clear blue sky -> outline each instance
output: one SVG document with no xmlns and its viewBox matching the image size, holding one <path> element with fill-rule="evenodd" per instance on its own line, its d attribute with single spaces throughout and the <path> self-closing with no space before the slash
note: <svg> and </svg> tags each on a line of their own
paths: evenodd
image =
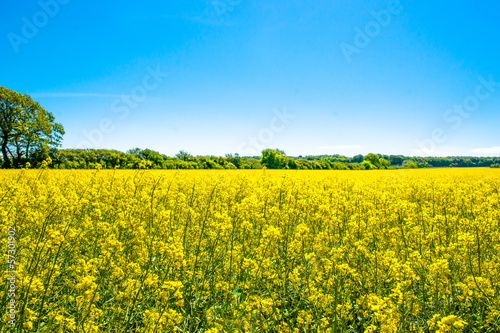
<svg viewBox="0 0 500 333">
<path fill-rule="evenodd" d="M 3 2 L 0 14 L 0 85 L 32 95 L 65 126 L 64 148 L 89 147 L 125 150 L 135 147 L 155 149 L 170 156 L 183 149 L 195 155 L 252 154 L 265 147 L 283 149 L 288 155 L 377 153 L 416 155 L 500 155 L 500 71 L 500 3 L 496 1 L 399 1 L 307 1 L 213 0 L 181 1 L 122 1 L 113 3 L 91 0 Z"/>
</svg>

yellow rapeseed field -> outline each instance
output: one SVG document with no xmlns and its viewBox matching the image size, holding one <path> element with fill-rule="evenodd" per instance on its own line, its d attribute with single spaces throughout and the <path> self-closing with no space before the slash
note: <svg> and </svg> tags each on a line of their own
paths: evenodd
<svg viewBox="0 0 500 333">
<path fill-rule="evenodd" d="M 458 169 L 363 171 L 307 171 L 235 170 L 227 171 L 13 170 L 0 172 L 0 217 L 3 278 L 0 299 L 3 317 L 0 326 L 2 332 L 304 332 L 500 332 L 500 169 Z"/>
</svg>

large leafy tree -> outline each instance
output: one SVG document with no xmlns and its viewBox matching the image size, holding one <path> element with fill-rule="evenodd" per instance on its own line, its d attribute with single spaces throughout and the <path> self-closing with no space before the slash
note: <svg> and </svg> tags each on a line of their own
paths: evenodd
<svg viewBox="0 0 500 333">
<path fill-rule="evenodd" d="M 194 161 L 194 156 L 182 150 L 180 151 L 175 156 L 179 159 L 187 162 L 188 161 Z"/>
<path fill-rule="evenodd" d="M 31 155 L 35 153 L 40 156 L 47 155 L 50 149 L 59 146 L 65 133 L 62 124 L 56 123 L 53 115 L 42 107 L 27 94 L 19 93 L 4 87 L 0 87 L 0 145 L 3 158 L 3 167 L 7 168 L 20 166 L 23 159 L 29 159 Z"/>
<path fill-rule="evenodd" d="M 285 167 L 286 163 L 286 154 L 282 151 L 278 149 L 266 149 L 262 151 L 262 155 L 260 160 L 261 164 L 265 166 L 270 169 L 281 169 Z"/>
<path fill-rule="evenodd" d="M 364 157 L 364 161 L 368 161 L 369 162 L 374 166 L 378 168 L 379 166 L 380 168 L 380 158 L 378 155 L 371 153 L 370 153 Z"/>
</svg>

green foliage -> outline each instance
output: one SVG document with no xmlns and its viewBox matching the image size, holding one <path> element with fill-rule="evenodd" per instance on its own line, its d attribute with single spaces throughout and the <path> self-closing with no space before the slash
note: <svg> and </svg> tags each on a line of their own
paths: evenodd
<svg viewBox="0 0 500 333">
<path fill-rule="evenodd" d="M 406 159 L 403 163 L 403 168 L 410 169 L 417 169 L 419 167 L 417 163 L 413 161 L 407 160 Z"/>
<path fill-rule="evenodd" d="M 225 157 L 226 161 L 232 164 L 237 168 L 240 168 L 242 165 L 242 159 L 239 154 L 236 153 L 235 155 L 230 154 L 226 154 Z"/>
<path fill-rule="evenodd" d="M 381 168 L 386 169 L 387 169 L 391 166 L 391 162 L 388 160 L 384 158 L 380 158 L 380 164 Z"/>
<path fill-rule="evenodd" d="M 259 169 L 263 167 L 259 159 L 254 157 L 244 157 L 237 154 L 228 154 L 224 157 L 214 156 L 194 156 L 181 150 L 174 158 L 149 149 L 134 148 L 125 153 L 116 150 L 94 149 L 52 149 L 48 153 L 54 162 L 49 167 L 61 169 L 93 169 L 98 162 L 105 169 L 137 169 L 142 164 L 144 168 L 155 169 Z M 360 163 L 352 163 L 349 158 L 336 155 L 306 156 L 301 158 L 285 156 L 283 151 L 269 150 L 270 152 L 267 156 L 272 156 L 276 164 L 271 163 L 267 168 L 318 170 L 365 170 L 386 169 L 391 167 L 392 156 L 379 155 L 378 166 L 368 160 L 377 161 L 372 155 Z M 450 158 L 446 166 L 460 167 L 471 166 L 465 163 L 470 163 L 474 166 L 493 167 L 500 164 L 500 158 Z M 412 157 L 404 160 L 399 167 L 408 168 L 428 168 L 436 165 L 440 166 L 444 158 L 434 158 Z M 29 162 L 35 167 L 39 167 L 44 158 L 32 155 Z M 140 163 L 145 160 L 149 163 Z"/>
<path fill-rule="evenodd" d="M 386 159 L 390 161 L 391 165 L 395 165 L 400 166 L 402 165 L 405 159 L 405 157 L 401 155 L 392 155 L 388 156 L 383 156 L 384 159 Z"/>
<path fill-rule="evenodd" d="M 371 153 L 364 157 L 364 161 L 366 161 L 370 163 L 377 168 L 380 166 L 380 158 L 378 155 Z"/>
<path fill-rule="evenodd" d="M 187 162 L 188 161 L 193 161 L 194 159 L 194 157 L 190 154 L 186 152 L 181 150 L 177 155 L 176 153 L 176 157 L 179 159 Z"/>
<path fill-rule="evenodd" d="M 4 87 L 0 87 L 0 142 L 3 166 L 4 168 L 17 167 L 22 167 L 32 156 L 36 157 L 40 161 L 49 156 L 50 150 L 60 145 L 64 131 L 63 126 L 55 121 L 54 116 L 43 108 L 28 95 L 19 93 Z"/>
<path fill-rule="evenodd" d="M 286 164 L 286 156 L 284 152 L 278 149 L 266 149 L 262 151 L 262 156 L 260 160 L 261 164 L 266 167 L 270 169 L 281 169 L 285 168 Z"/>
<path fill-rule="evenodd" d="M 467 167 L 487 167 L 498 168 L 500 164 L 500 157 L 407 157 L 396 155 L 369 154 L 359 162 L 359 156 L 351 158 L 339 155 L 325 155 L 298 157 L 286 156 L 283 151 L 276 149 L 265 149 L 261 157 L 250 157 L 237 154 L 227 154 L 223 157 L 219 156 L 194 156 L 184 151 L 180 151 L 174 158 L 149 149 L 134 148 L 124 152 L 102 149 L 57 149 L 48 145 L 43 149 L 34 149 L 27 155 L 22 158 L 20 163 L 17 158 L 15 166 L 22 167 L 28 163 L 33 167 L 41 167 L 43 161 L 50 157 L 54 162 L 47 167 L 61 169 L 95 169 L 98 164 L 104 169 L 136 169 L 140 168 L 157 169 L 260 169 L 264 166 L 270 169 L 279 169 L 330 170 L 369 170 L 395 168 Z M 8 159 L 12 159 L 15 154 L 8 155 Z M 6 162 L 0 156 L 0 164 Z"/>
<path fill-rule="evenodd" d="M 351 159 L 351 162 L 356 163 L 362 163 L 364 160 L 364 156 L 360 154 L 355 156 Z"/>
<path fill-rule="evenodd" d="M 365 159 L 361 164 L 362 169 L 366 170 L 370 170 L 377 169 L 377 167 L 372 163 L 368 160 Z"/>
<path fill-rule="evenodd" d="M 298 163 L 292 158 L 288 157 L 286 159 L 286 167 L 284 168 L 293 169 L 298 169 L 299 167 Z"/>
</svg>

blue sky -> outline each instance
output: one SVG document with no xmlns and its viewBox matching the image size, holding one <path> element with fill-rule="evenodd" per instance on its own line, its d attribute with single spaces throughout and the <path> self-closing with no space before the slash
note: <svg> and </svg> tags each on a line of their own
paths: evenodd
<svg viewBox="0 0 500 333">
<path fill-rule="evenodd" d="M 251 1 L 247 0 L 141 1 L 122 0 L 120 4 L 91 0 L 43 0 L 3 3 L 0 15 L 0 85 L 31 95 L 65 127 L 64 148 L 86 147 L 125 150 L 135 147 L 154 149 L 171 156 L 182 149 L 196 155 L 235 153 L 253 155 L 268 147 L 283 149 L 288 155 L 377 153 L 415 155 L 500 155 L 500 37 L 499 2 L 458 1 L 441 3 L 430 1 Z"/>
</svg>

